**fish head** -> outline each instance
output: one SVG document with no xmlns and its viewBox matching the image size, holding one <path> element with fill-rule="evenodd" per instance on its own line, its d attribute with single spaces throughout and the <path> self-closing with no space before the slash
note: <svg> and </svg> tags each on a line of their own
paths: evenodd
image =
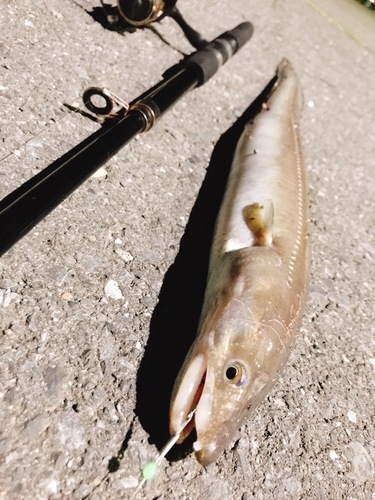
<svg viewBox="0 0 375 500">
<path fill-rule="evenodd" d="M 170 434 L 180 433 L 188 414 L 195 409 L 194 419 L 181 431 L 179 442 L 182 442 L 195 426 L 197 439 L 193 446 L 198 461 L 204 466 L 213 462 L 231 442 L 245 417 L 257 406 L 272 383 L 272 375 L 268 370 L 262 371 L 267 364 L 267 348 L 262 339 L 262 325 L 251 323 L 250 318 L 243 313 L 243 305 L 233 299 L 224 309 L 216 307 L 213 314 L 209 314 L 204 322 L 199 335 L 189 352 L 176 382 L 172 400 L 170 416 Z M 262 349 L 263 363 L 258 362 Z"/>
</svg>

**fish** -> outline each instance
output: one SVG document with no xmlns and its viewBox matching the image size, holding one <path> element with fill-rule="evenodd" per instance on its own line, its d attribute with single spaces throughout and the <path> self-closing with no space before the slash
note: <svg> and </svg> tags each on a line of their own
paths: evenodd
<svg viewBox="0 0 375 500">
<path fill-rule="evenodd" d="M 278 66 L 272 89 L 257 116 L 246 125 L 236 148 L 226 188 L 216 222 L 209 262 L 207 282 L 197 334 L 177 377 L 171 397 L 169 426 L 171 435 L 179 433 L 179 443 L 183 442 L 194 428 L 197 436 L 193 446 L 196 458 L 204 467 L 214 462 L 233 440 L 238 429 L 271 390 L 288 359 L 303 313 L 310 272 L 310 245 L 306 172 L 301 145 L 299 119 L 302 107 L 302 95 L 298 78 L 290 62 L 284 58 Z M 193 410 L 195 416 L 181 432 L 184 423 Z"/>
</svg>

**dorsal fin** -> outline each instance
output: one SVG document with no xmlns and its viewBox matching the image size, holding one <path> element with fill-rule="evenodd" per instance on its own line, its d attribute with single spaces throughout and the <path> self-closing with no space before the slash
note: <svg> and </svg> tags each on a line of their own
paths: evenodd
<svg viewBox="0 0 375 500">
<path fill-rule="evenodd" d="M 272 200 L 268 200 L 262 205 L 255 203 L 245 206 L 242 212 L 245 223 L 252 233 L 254 238 L 253 246 L 264 246 L 272 244 L 272 229 L 274 217 L 274 209 Z"/>
</svg>

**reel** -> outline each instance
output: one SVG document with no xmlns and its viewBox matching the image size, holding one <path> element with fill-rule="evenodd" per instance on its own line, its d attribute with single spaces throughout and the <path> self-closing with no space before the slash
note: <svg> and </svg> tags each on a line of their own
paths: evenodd
<svg viewBox="0 0 375 500">
<path fill-rule="evenodd" d="M 147 25 L 164 17 L 169 15 L 177 2 L 177 0 L 118 0 L 117 4 L 119 12 L 121 15 L 128 23 L 137 27 Z"/>
<path fill-rule="evenodd" d="M 190 44 L 198 50 L 204 47 L 208 42 L 195 30 L 187 23 L 176 6 L 177 0 L 117 0 L 117 5 L 118 11 L 122 18 L 129 24 L 135 27 L 140 27 L 147 26 L 152 23 L 160 20 L 167 16 L 169 16 L 174 19 L 183 31 Z"/>
</svg>

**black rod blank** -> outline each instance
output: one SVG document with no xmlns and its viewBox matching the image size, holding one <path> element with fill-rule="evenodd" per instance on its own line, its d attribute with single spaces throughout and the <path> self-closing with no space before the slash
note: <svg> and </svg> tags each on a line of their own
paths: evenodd
<svg viewBox="0 0 375 500">
<path fill-rule="evenodd" d="M 102 165 L 138 134 L 146 130 L 176 102 L 187 92 L 204 83 L 233 55 L 251 38 L 253 30 L 251 23 L 246 22 L 223 34 L 167 72 L 164 79 L 133 102 L 128 113 L 122 119 L 105 122 L 100 129 L 0 201 L 0 256 L 1 256 L 86 180 Z M 152 123 L 147 121 L 150 116 Z"/>
</svg>

